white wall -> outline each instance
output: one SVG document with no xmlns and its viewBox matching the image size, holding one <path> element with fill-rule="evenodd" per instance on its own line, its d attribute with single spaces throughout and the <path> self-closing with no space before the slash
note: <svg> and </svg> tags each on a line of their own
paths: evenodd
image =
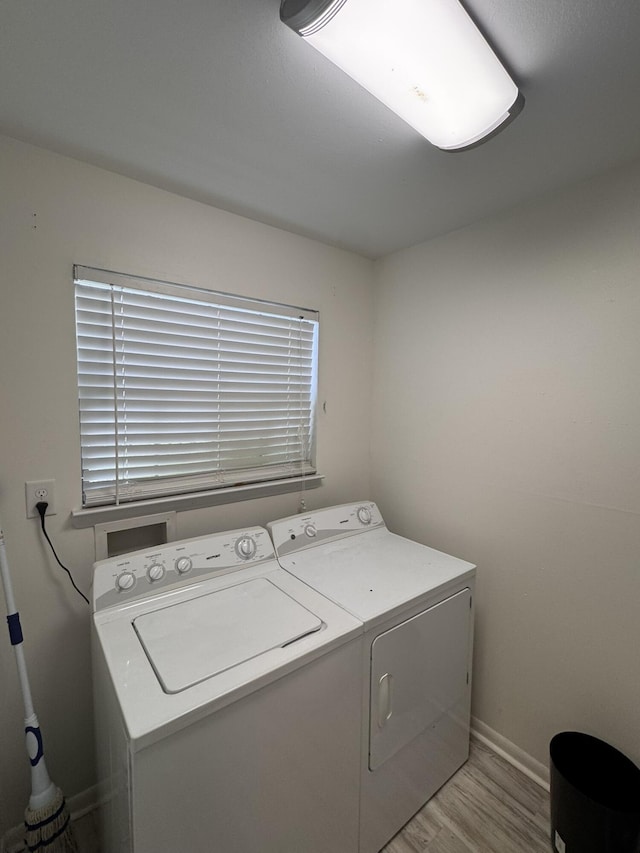
<svg viewBox="0 0 640 853">
<path fill-rule="evenodd" d="M 640 162 L 507 214 L 389 257 L 376 264 L 375 342 L 372 493 L 392 529 L 479 564 L 473 712 L 480 720 L 546 765 L 549 739 L 556 731 L 577 728 L 604 738 L 640 761 Z"/>
<path fill-rule="evenodd" d="M 81 501 L 75 370 L 72 270 L 74 262 L 316 307 L 321 313 L 320 411 L 318 462 L 327 483 L 306 496 L 310 507 L 373 496 L 393 529 L 479 564 L 474 712 L 482 721 L 545 764 L 548 740 L 555 731 L 576 727 L 606 738 L 640 762 L 637 709 L 640 705 L 640 518 L 640 277 L 640 162 L 498 218 L 386 258 L 376 265 L 375 325 L 371 305 L 372 264 L 362 258 L 219 211 L 57 155 L 0 137 L 0 390 L 0 507 L 26 639 L 26 650 L 52 774 L 70 796 L 94 784 L 88 612 L 42 544 L 36 522 L 24 518 L 24 480 L 55 477 L 59 512 L 48 524 L 60 554 L 86 592 L 94 556 L 92 531 L 72 529 L 68 512 Z M 19 822 L 28 794 L 28 771 L 22 743 L 22 715 L 12 650 L 0 638 L 0 834 Z M 232 528 L 296 512 L 297 496 L 291 495 L 178 514 L 179 537 Z M 375 338 L 372 464 L 368 451 L 371 407 L 372 334 Z"/>
<path fill-rule="evenodd" d="M 48 527 L 61 558 L 73 570 L 79 587 L 88 592 L 94 555 L 93 530 L 72 530 L 68 512 L 80 504 L 80 471 L 75 356 L 72 263 L 83 264 L 317 308 L 321 316 L 319 383 L 319 402 L 326 401 L 326 413 L 319 411 L 318 468 L 326 477 L 324 487 L 307 493 L 308 507 L 360 499 L 369 495 L 369 424 L 371 381 L 371 261 L 238 217 L 6 138 L 0 138 L 0 387 L 2 391 L 0 446 L 0 509 L 26 641 L 26 652 L 51 772 L 69 797 L 94 783 L 88 608 L 76 595 L 42 543 L 37 521 L 24 518 L 24 482 L 31 479 L 56 478 L 58 514 L 49 518 Z M 28 773 L 22 738 L 22 713 L 12 651 L 4 634 L 0 643 L 0 835 L 21 821 L 28 794 Z M 178 514 L 179 538 L 267 521 L 297 511 L 298 496 L 293 494 Z"/>
</svg>

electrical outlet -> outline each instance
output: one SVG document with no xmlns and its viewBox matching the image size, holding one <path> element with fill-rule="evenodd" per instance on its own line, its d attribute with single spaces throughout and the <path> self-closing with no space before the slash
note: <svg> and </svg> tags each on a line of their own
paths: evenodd
<svg viewBox="0 0 640 853">
<path fill-rule="evenodd" d="M 49 480 L 29 481 L 25 483 L 25 490 L 26 512 L 27 518 L 40 517 L 35 505 L 39 502 L 47 502 L 48 506 L 46 512 L 47 516 L 56 514 L 55 495 L 55 480 Z"/>
</svg>

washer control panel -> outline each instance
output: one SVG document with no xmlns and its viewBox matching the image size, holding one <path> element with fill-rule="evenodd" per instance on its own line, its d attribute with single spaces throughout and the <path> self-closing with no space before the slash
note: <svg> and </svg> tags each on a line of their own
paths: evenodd
<svg viewBox="0 0 640 853">
<path fill-rule="evenodd" d="M 279 557 L 287 555 L 319 544 L 323 544 L 332 539 L 338 539 L 348 535 L 352 535 L 383 526 L 384 522 L 376 504 L 372 502 L 361 502 L 331 507 L 275 521 L 267 525 Z"/>
<path fill-rule="evenodd" d="M 93 594 L 93 606 L 95 611 L 131 600 L 152 595 L 178 585 L 190 584 L 216 574 L 236 571 L 247 566 L 275 559 L 274 549 L 267 530 L 258 527 L 210 535 L 166 544 L 147 551 L 138 551 L 99 561 L 94 564 Z"/>
</svg>

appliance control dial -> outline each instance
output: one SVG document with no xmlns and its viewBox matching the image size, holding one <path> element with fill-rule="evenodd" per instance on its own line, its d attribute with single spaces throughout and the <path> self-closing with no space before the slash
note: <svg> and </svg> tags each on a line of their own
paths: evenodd
<svg viewBox="0 0 640 853">
<path fill-rule="evenodd" d="M 251 559 L 256 554 L 257 548 L 257 544 L 253 537 L 249 536 L 241 536 L 236 542 L 235 547 L 235 551 L 238 557 L 245 560 Z"/>
<path fill-rule="evenodd" d="M 360 507 L 357 511 L 357 516 L 359 521 L 364 525 L 369 525 L 372 520 L 371 510 L 367 507 Z"/>
<path fill-rule="evenodd" d="M 128 571 L 124 571 L 116 577 L 116 589 L 119 591 L 128 591 L 134 586 L 135 582 L 135 576 L 132 572 Z"/>
<path fill-rule="evenodd" d="M 160 580 L 164 577 L 165 573 L 165 569 L 163 565 L 158 563 L 155 563 L 149 567 L 147 571 L 147 575 L 150 582 L 155 582 Z"/>
<path fill-rule="evenodd" d="M 313 538 L 317 535 L 317 530 L 315 525 L 311 523 L 305 525 L 304 532 L 308 538 Z"/>
<path fill-rule="evenodd" d="M 192 560 L 188 557 L 179 557 L 175 562 L 175 567 L 176 571 L 180 574 L 184 574 L 188 572 L 192 567 Z"/>
</svg>

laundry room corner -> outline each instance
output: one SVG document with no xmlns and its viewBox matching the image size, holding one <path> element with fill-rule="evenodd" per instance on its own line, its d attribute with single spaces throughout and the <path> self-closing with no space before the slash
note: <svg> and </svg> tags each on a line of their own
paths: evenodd
<svg viewBox="0 0 640 853">
<path fill-rule="evenodd" d="M 640 698 L 636 650 L 640 644 L 637 604 L 640 594 L 640 489 L 638 445 L 640 402 L 637 388 L 640 312 L 639 288 L 640 162 L 636 161 L 437 239 L 391 255 L 376 263 L 376 349 L 374 378 L 372 494 L 392 530 L 477 564 L 476 635 L 472 713 L 484 734 L 497 733 L 492 745 L 515 744 L 514 757 L 530 756 L 532 768 L 548 768 L 548 744 L 554 733 L 565 729 L 590 731 L 640 761 L 637 710 Z"/>
</svg>

